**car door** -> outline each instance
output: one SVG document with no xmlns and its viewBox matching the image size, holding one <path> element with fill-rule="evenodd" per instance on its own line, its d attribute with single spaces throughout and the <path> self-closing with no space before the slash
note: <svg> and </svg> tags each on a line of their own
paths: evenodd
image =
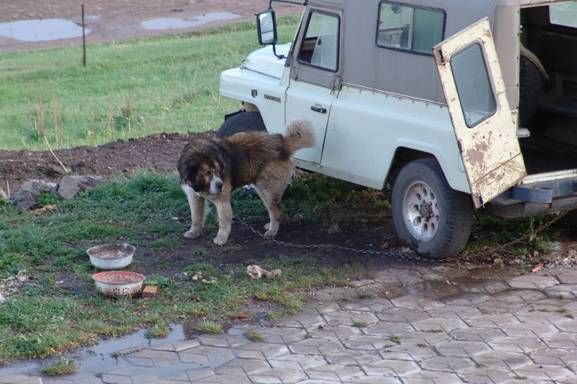
<svg viewBox="0 0 577 384">
<path fill-rule="evenodd" d="M 306 27 L 301 30 L 297 39 L 296 48 L 292 51 L 290 81 L 286 96 L 285 113 L 286 123 L 296 119 L 307 119 L 313 124 L 315 137 L 315 144 L 313 148 L 301 150 L 295 155 L 297 159 L 319 164 L 321 159 L 326 130 L 331 109 L 339 85 L 340 73 L 341 15 L 339 10 L 326 10 L 310 8 L 305 15 Z"/>
<path fill-rule="evenodd" d="M 516 120 L 511 112 L 491 31 L 491 27 L 488 19 L 484 19 L 433 47 L 435 59 L 469 183 L 475 207 L 480 207 L 511 187 L 515 185 L 527 175 L 517 136 Z"/>
</svg>

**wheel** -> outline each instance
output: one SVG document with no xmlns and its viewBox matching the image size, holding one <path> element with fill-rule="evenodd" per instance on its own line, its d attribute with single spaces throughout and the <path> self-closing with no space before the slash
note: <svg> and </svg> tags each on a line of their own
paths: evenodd
<svg viewBox="0 0 577 384">
<path fill-rule="evenodd" d="M 217 132 L 217 136 L 222 137 L 232 136 L 233 135 L 240 132 L 253 131 L 267 131 L 263 120 L 259 112 L 240 112 L 231 116 L 225 120 Z"/>
<path fill-rule="evenodd" d="M 545 80 L 543 75 L 535 64 L 525 56 L 521 56 L 520 61 L 520 90 L 519 111 L 520 127 L 527 127 L 535 114 L 539 105 L 543 98 L 545 87 Z"/>
<path fill-rule="evenodd" d="M 420 159 L 411 162 L 403 167 L 394 181 L 391 198 L 393 222 L 398 236 L 408 244 L 415 252 L 424 257 L 432 259 L 442 259 L 456 255 L 464 249 L 470 235 L 472 222 L 472 205 L 469 195 L 453 190 L 449 185 L 438 163 L 433 159 Z"/>
</svg>

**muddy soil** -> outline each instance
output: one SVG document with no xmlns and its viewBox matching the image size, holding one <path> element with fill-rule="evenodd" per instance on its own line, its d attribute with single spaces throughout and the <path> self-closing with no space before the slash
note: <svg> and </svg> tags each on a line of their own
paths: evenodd
<svg viewBox="0 0 577 384">
<path fill-rule="evenodd" d="M 122 140 L 95 147 L 84 146 L 71 149 L 57 150 L 53 154 L 48 151 L 32 151 L 22 150 L 18 151 L 0 150 L 0 188 L 13 191 L 24 181 L 30 179 L 42 179 L 56 181 L 65 173 L 60 161 L 72 174 L 85 175 L 98 175 L 107 177 L 122 174 L 129 174 L 137 170 L 146 169 L 164 172 L 176 172 L 176 163 L 182 149 L 192 137 L 210 136 L 214 134 L 209 132 L 200 134 L 159 134 L 137 139 Z"/>
<path fill-rule="evenodd" d="M 81 4 L 85 3 L 86 26 L 90 31 L 87 39 L 89 43 L 100 42 L 184 32 L 210 27 L 230 22 L 254 19 L 254 14 L 267 8 L 268 0 L 126 0 L 47 0 L 40 2 L 33 0 L 2 0 L 0 23 L 24 20 L 53 19 L 66 19 L 81 25 Z M 67 44 L 79 44 L 82 39 L 76 38 L 44 42 L 25 42 L 10 38 L 0 36 L 0 52 L 53 46 Z M 186 21 L 191 21 L 203 16 L 210 16 L 197 25 L 175 29 L 148 29 L 143 26 L 142 22 L 160 18 L 177 18 Z M 278 4 L 274 6 L 280 14 L 299 12 L 301 7 Z"/>
</svg>

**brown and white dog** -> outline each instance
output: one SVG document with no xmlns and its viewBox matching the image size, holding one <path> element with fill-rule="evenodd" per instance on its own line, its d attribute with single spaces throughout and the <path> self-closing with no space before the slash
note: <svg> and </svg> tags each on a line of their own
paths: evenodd
<svg viewBox="0 0 577 384">
<path fill-rule="evenodd" d="M 277 234 L 282 215 L 280 204 L 284 192 L 290 183 L 295 169 L 291 156 L 299 149 L 312 147 L 315 143 L 312 127 L 308 122 L 299 120 L 289 124 L 284 135 L 261 132 L 245 132 L 224 138 L 200 139 L 192 141 L 183 150 L 177 165 L 182 186 L 189 202 L 191 214 L 191 228 L 183 236 L 193 239 L 201 236 L 204 220 L 205 200 L 211 201 L 217 208 L 219 227 L 218 233 L 213 242 L 218 245 L 224 245 L 229 238 L 233 216 L 230 199 L 232 191 L 243 186 L 253 184 L 259 196 L 268 210 L 270 221 L 266 226 L 266 238 L 272 238 Z"/>
</svg>

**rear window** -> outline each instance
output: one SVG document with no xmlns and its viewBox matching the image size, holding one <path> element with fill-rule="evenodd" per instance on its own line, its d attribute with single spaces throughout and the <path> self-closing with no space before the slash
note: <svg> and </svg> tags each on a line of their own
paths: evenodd
<svg viewBox="0 0 577 384">
<path fill-rule="evenodd" d="M 443 40 L 445 21 L 445 14 L 443 10 L 431 8 L 424 8 L 385 1 L 380 3 L 377 39 L 377 45 L 386 48 L 408 51 L 421 54 L 432 55 L 432 47 Z"/>
<path fill-rule="evenodd" d="M 549 6 L 550 14 L 550 20 L 551 24 L 570 27 L 577 28 L 577 1 L 572 1 L 568 2 L 554 4 Z"/>
</svg>

